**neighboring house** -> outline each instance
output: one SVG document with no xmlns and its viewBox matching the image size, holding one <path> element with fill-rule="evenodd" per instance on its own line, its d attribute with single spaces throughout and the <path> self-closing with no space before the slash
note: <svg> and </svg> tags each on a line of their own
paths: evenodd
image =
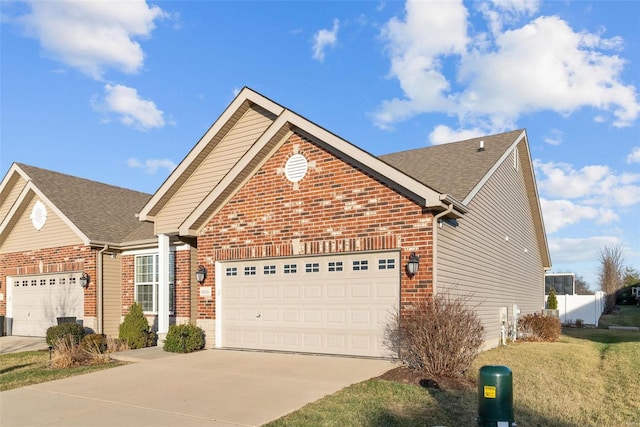
<svg viewBox="0 0 640 427">
<path fill-rule="evenodd" d="M 157 256 L 157 242 L 151 224 L 139 222 L 135 215 L 149 199 L 150 195 L 17 163 L 12 165 L 5 177 L 0 183 L 0 300 L 0 312 L 12 320 L 13 335 L 44 336 L 48 327 L 56 324 L 58 317 L 72 317 L 94 331 L 116 336 L 122 317 L 136 297 L 142 301 L 154 298 L 153 274 L 146 274 L 148 286 L 133 287 L 134 263 L 152 266 Z M 81 287 L 80 279 L 84 272 L 90 280 L 86 288 Z M 141 279 L 144 275 L 143 266 L 139 266 Z"/>
<path fill-rule="evenodd" d="M 390 355 L 383 343 L 384 327 L 396 310 L 406 313 L 416 301 L 429 300 L 435 292 L 468 293 L 485 327 L 486 348 L 499 345 L 502 307 L 519 309 L 522 314 L 537 312 L 544 306 L 544 272 L 551 266 L 526 134 L 524 130 L 376 157 L 253 91 L 245 87 L 150 199 L 139 208 L 139 220 L 153 224 L 154 242 L 137 249 L 123 237 L 114 252 L 121 260 L 121 317 L 134 299 L 142 300 L 161 337 L 172 322 L 195 322 L 207 332 L 207 346 L 373 356 Z M 14 280 L 19 271 L 0 267 L 0 280 Z M 420 258 L 416 275 L 407 274 L 406 267 L 413 255 Z M 0 262 L 12 256 L 0 239 Z M 4 219 L 0 226 L 0 238 L 13 227 Z M 11 170 L 0 188 L 3 202 Z M 197 282 L 196 271 L 207 274 Z M 157 270 L 157 277 L 145 273 Z"/>
</svg>

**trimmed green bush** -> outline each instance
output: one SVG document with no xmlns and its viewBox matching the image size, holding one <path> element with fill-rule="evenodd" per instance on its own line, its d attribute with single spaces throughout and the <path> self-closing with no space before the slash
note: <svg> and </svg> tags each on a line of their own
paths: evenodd
<svg viewBox="0 0 640 427">
<path fill-rule="evenodd" d="M 549 341 L 553 342 L 557 341 L 561 333 L 561 324 L 559 319 L 555 317 L 547 317 L 536 314 L 530 314 L 522 317 L 519 322 L 519 327 L 521 331 L 523 339 L 533 341 Z"/>
<path fill-rule="evenodd" d="M 91 351 L 91 350 L 95 350 L 101 353 L 105 353 L 107 350 L 107 342 L 106 335 L 102 334 L 89 334 L 83 337 L 82 344 L 83 349 Z"/>
<path fill-rule="evenodd" d="M 59 325 L 48 327 L 46 334 L 46 341 L 49 346 L 54 346 L 58 340 L 66 339 L 71 340 L 73 344 L 79 344 L 82 340 L 84 336 L 84 330 L 83 326 L 76 323 L 64 323 Z"/>
<path fill-rule="evenodd" d="M 198 326 L 190 324 L 182 324 L 180 325 L 171 325 L 170 327 L 164 343 L 164 350 L 168 352 L 187 353 L 203 349 L 205 344 L 204 335 L 204 331 Z"/>
<path fill-rule="evenodd" d="M 130 349 L 138 349 L 154 345 L 155 335 L 150 329 L 149 323 L 144 315 L 141 304 L 134 303 L 130 308 L 122 323 L 119 328 L 119 338 L 127 343 Z"/>
<path fill-rule="evenodd" d="M 547 308 L 549 309 L 556 310 L 558 307 L 558 303 L 555 291 L 556 290 L 552 288 L 547 299 Z"/>
</svg>

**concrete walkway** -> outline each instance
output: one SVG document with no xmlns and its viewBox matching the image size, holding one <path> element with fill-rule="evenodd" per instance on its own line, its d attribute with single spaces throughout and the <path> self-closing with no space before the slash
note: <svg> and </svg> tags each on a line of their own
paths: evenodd
<svg viewBox="0 0 640 427">
<path fill-rule="evenodd" d="M 9 336 L 2 336 L 0 339 L 0 354 L 13 353 L 27 351 L 31 351 L 48 350 L 48 346 L 44 337 L 31 337 Z"/>
<path fill-rule="evenodd" d="M 160 347 L 118 353 L 118 358 L 140 362 L 98 372 L 21 388 L 0 393 L 0 426 L 246 426 L 258 426 L 281 417 L 307 404 L 350 385 L 381 374 L 394 366 L 389 361 L 338 357 L 221 350 L 207 350 L 184 355 L 165 353 Z"/>
</svg>

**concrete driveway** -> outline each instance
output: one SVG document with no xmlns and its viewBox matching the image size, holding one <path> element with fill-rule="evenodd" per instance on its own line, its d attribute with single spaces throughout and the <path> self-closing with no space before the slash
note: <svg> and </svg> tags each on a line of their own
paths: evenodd
<svg viewBox="0 0 640 427">
<path fill-rule="evenodd" d="M 0 393 L 0 425 L 14 426 L 257 426 L 272 421 L 324 396 L 335 392 L 347 386 L 381 374 L 393 367 L 390 361 L 339 357 L 221 350 L 209 350 L 183 355 L 164 353 L 161 349 L 145 350 L 138 359 L 145 361 L 107 370 L 8 391 Z"/>
<path fill-rule="evenodd" d="M 2 336 L 0 339 L 0 354 L 11 353 L 26 351 L 32 351 L 47 350 L 48 346 L 44 337 L 31 337 L 9 336 Z"/>
</svg>

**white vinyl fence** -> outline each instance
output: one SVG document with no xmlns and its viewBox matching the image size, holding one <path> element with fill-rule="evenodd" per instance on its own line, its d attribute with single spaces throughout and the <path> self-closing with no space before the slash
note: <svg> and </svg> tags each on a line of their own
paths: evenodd
<svg viewBox="0 0 640 427">
<path fill-rule="evenodd" d="M 569 324 L 574 323 L 580 319 L 584 324 L 598 326 L 598 321 L 604 309 L 604 292 L 599 291 L 592 295 L 557 295 L 559 315 L 562 324 Z M 545 304 L 547 297 L 545 296 Z"/>
</svg>

